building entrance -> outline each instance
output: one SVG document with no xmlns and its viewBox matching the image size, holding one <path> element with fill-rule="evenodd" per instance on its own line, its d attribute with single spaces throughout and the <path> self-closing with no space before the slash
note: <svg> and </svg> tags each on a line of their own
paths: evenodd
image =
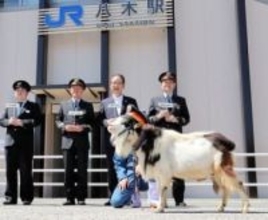
<svg viewBox="0 0 268 220">
<path fill-rule="evenodd" d="M 55 123 L 56 117 L 59 111 L 60 104 L 62 101 L 70 99 L 70 94 L 68 89 L 62 88 L 33 88 L 32 92 L 39 96 L 46 97 L 43 103 L 44 119 L 44 128 L 43 137 L 40 137 L 40 141 L 44 139 L 43 150 L 44 159 L 42 165 L 43 171 L 41 179 L 43 183 L 41 193 L 43 197 L 65 197 L 64 184 L 64 172 L 61 145 L 61 131 L 57 128 Z M 88 182 L 89 184 L 88 197 L 104 197 L 107 195 L 106 176 L 105 157 L 102 156 L 103 153 L 101 141 L 101 132 L 99 126 L 93 127 L 93 132 L 89 133 L 90 146 L 91 146 L 89 154 L 90 156 L 88 167 Z M 87 87 L 84 93 L 83 99 L 93 103 L 95 115 L 97 115 L 99 111 L 99 107 L 101 99 L 105 91 L 104 87 Z M 94 172 L 95 168 L 100 169 L 100 172 Z"/>
</svg>

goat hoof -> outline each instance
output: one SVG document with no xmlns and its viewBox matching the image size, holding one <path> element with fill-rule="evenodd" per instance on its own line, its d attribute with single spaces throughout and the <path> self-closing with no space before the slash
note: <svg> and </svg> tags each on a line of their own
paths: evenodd
<svg viewBox="0 0 268 220">
<path fill-rule="evenodd" d="M 242 211 L 241 211 L 243 214 L 248 213 L 249 205 L 244 205 L 246 206 L 242 207 Z"/>
<path fill-rule="evenodd" d="M 219 206 L 217 210 L 219 212 L 224 212 L 224 207 L 223 206 Z"/>
<path fill-rule="evenodd" d="M 242 209 L 242 213 L 244 214 L 248 213 L 248 210 L 246 209 Z"/>
<path fill-rule="evenodd" d="M 154 212 L 157 213 L 163 213 L 164 211 L 164 209 L 162 208 L 156 207 L 158 208 L 154 209 Z"/>
</svg>

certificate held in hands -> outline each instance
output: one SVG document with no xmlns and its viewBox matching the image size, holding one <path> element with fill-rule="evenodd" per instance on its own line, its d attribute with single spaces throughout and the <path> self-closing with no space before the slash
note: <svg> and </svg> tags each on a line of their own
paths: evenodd
<svg viewBox="0 0 268 220">
<path fill-rule="evenodd" d="M 20 112 L 20 107 L 18 103 L 7 103 L 6 106 L 8 114 L 8 118 L 13 118 L 11 117 L 17 118 L 19 116 Z"/>
</svg>

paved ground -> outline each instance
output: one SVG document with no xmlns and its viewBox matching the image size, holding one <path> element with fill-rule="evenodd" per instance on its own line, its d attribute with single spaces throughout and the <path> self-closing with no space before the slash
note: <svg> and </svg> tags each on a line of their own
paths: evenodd
<svg viewBox="0 0 268 220">
<path fill-rule="evenodd" d="M 171 220 L 198 219 L 196 220 L 205 219 L 215 219 L 219 220 L 224 219 L 243 220 L 248 219 L 252 220 L 257 219 L 263 220 L 268 219 L 268 200 L 259 199 L 255 200 L 251 200 L 250 212 L 247 214 L 240 214 L 240 201 L 236 199 L 231 199 L 225 213 L 217 213 L 215 208 L 219 201 L 214 199 L 187 199 L 188 206 L 184 208 L 176 208 L 172 206 L 172 200 L 168 200 L 170 206 L 165 213 L 158 214 L 151 211 L 148 207 L 145 200 L 143 202 L 143 208 L 135 209 L 128 207 L 121 209 L 115 209 L 111 207 L 104 207 L 103 204 L 106 200 L 102 199 L 87 199 L 87 206 L 61 206 L 65 199 L 35 199 L 31 206 L 24 206 L 19 203 L 17 206 L 6 206 L 0 205 L 0 220 L 92 220 L 104 220 L 108 219 L 123 220 L 164 220 L 166 219 Z"/>
</svg>

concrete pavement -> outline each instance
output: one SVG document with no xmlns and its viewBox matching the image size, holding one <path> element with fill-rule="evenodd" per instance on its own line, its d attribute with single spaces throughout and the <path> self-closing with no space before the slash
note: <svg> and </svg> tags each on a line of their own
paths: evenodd
<svg viewBox="0 0 268 220">
<path fill-rule="evenodd" d="M 146 200 L 143 200 L 143 207 L 134 209 L 130 207 L 126 207 L 121 209 L 117 209 L 103 206 L 105 199 L 87 199 L 87 206 L 61 206 L 65 199 L 44 199 L 36 198 L 31 206 L 24 206 L 19 201 L 18 205 L 12 206 L 8 206 L 0 205 L 0 220 L 94 220 L 107 220 L 111 219 L 118 220 L 160 220 L 167 219 L 172 220 L 177 219 L 181 220 L 182 219 L 214 219 L 243 220 L 248 219 L 252 220 L 257 219 L 263 220 L 268 219 L 268 199 L 251 199 L 251 206 L 248 214 L 240 214 L 240 200 L 236 199 L 231 199 L 226 209 L 225 213 L 216 213 L 216 207 L 219 201 L 218 199 L 187 199 L 188 206 L 184 208 L 177 208 L 173 206 L 173 200 L 168 201 L 170 207 L 165 212 L 160 214 L 154 213 L 149 208 Z"/>
</svg>

